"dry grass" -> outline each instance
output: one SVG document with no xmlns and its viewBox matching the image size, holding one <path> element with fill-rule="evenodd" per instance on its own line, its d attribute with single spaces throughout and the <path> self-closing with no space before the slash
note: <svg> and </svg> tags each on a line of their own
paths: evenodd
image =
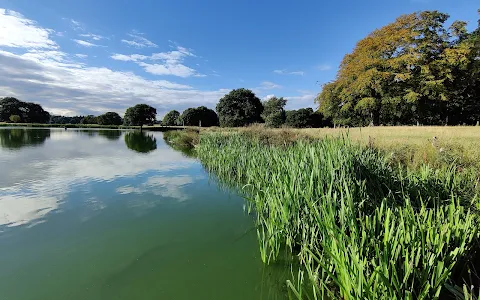
<svg viewBox="0 0 480 300">
<path fill-rule="evenodd" d="M 261 124 L 243 128 L 221 128 L 215 127 L 202 129 L 202 131 L 219 131 L 225 133 L 239 131 L 256 137 L 270 144 L 284 144 L 300 139 L 320 139 L 326 136 L 337 136 L 348 135 L 351 140 L 377 149 L 385 153 L 393 164 L 400 163 L 415 168 L 427 163 L 435 168 L 448 164 L 456 164 L 459 168 L 474 167 L 480 169 L 480 127 L 464 126 L 447 127 L 443 126 L 420 127 L 412 126 L 386 127 L 340 128 L 316 128 L 302 129 L 284 128 L 274 129 L 264 128 Z"/>
</svg>

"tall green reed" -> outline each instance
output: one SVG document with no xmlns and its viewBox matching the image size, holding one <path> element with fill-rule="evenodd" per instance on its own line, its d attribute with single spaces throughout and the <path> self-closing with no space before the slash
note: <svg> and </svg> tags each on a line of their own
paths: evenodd
<svg viewBox="0 0 480 300">
<path fill-rule="evenodd" d="M 288 282 L 292 297 L 320 299 L 329 298 L 358 299 L 433 299 L 448 295 L 468 297 L 464 291 L 469 285 L 451 276 L 470 259 L 471 254 L 479 245 L 478 215 L 475 208 L 479 201 L 474 192 L 475 174 L 457 174 L 454 167 L 435 170 L 425 167 L 418 172 L 392 169 L 384 158 L 374 150 L 352 144 L 347 138 L 325 139 L 318 141 L 300 141 L 284 146 L 272 146 L 239 134 L 203 134 L 197 149 L 198 155 L 205 167 L 224 181 L 244 185 L 250 202 L 256 213 L 261 257 L 266 264 L 274 261 L 284 247 L 297 254 L 312 288 L 305 291 L 304 276 L 300 274 L 293 280 Z"/>
</svg>

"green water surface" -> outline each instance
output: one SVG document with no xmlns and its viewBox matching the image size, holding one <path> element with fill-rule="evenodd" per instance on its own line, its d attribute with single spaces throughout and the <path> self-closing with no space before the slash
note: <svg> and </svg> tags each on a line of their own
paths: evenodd
<svg viewBox="0 0 480 300">
<path fill-rule="evenodd" d="M 281 263 L 265 266 L 260 259 L 253 218 L 244 212 L 244 200 L 231 192 L 219 189 L 197 160 L 172 149 L 164 143 L 161 133 L 145 133 L 111 130 L 41 129 L 0 129 L 0 299 L 256 299 L 286 299 L 285 278 L 290 277 L 290 267 Z"/>
</svg>

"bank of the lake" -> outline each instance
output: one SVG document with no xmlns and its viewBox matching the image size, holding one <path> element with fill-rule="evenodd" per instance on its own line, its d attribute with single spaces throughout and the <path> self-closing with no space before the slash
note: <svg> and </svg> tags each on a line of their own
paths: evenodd
<svg viewBox="0 0 480 300">
<path fill-rule="evenodd" d="M 475 165 L 461 166 L 452 161 L 429 165 L 427 161 L 420 165 L 392 163 L 385 150 L 377 148 L 373 141 L 362 145 L 348 136 L 313 138 L 293 130 L 263 131 L 256 129 L 225 130 L 215 129 L 201 132 L 198 139 L 181 137 L 183 132 L 164 136 L 173 143 L 177 141 L 197 141 L 195 150 L 203 165 L 214 175 L 229 184 L 242 188 L 257 216 L 259 251 L 265 264 L 275 262 L 278 254 L 287 249 L 297 255 L 304 269 L 298 276 L 292 276 L 287 283 L 292 296 L 299 299 L 304 297 L 356 299 L 423 299 L 446 298 L 471 299 L 479 294 L 479 223 L 478 172 Z M 435 143 L 442 142 L 442 137 L 426 140 L 440 155 L 449 149 L 440 150 Z"/>
</svg>

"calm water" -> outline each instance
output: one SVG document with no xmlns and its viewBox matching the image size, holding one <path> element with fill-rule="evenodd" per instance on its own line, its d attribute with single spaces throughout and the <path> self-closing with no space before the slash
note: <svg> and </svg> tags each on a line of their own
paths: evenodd
<svg viewBox="0 0 480 300">
<path fill-rule="evenodd" d="M 132 132 L 48 129 L 0 129 L 0 299 L 272 299 L 285 299 L 284 279 L 289 276 L 289 268 L 281 264 L 265 266 L 261 263 L 253 220 L 243 210 L 243 199 L 219 188 L 209 177 L 198 161 L 172 149 L 164 143 L 161 133 L 136 134 Z"/>
</svg>

